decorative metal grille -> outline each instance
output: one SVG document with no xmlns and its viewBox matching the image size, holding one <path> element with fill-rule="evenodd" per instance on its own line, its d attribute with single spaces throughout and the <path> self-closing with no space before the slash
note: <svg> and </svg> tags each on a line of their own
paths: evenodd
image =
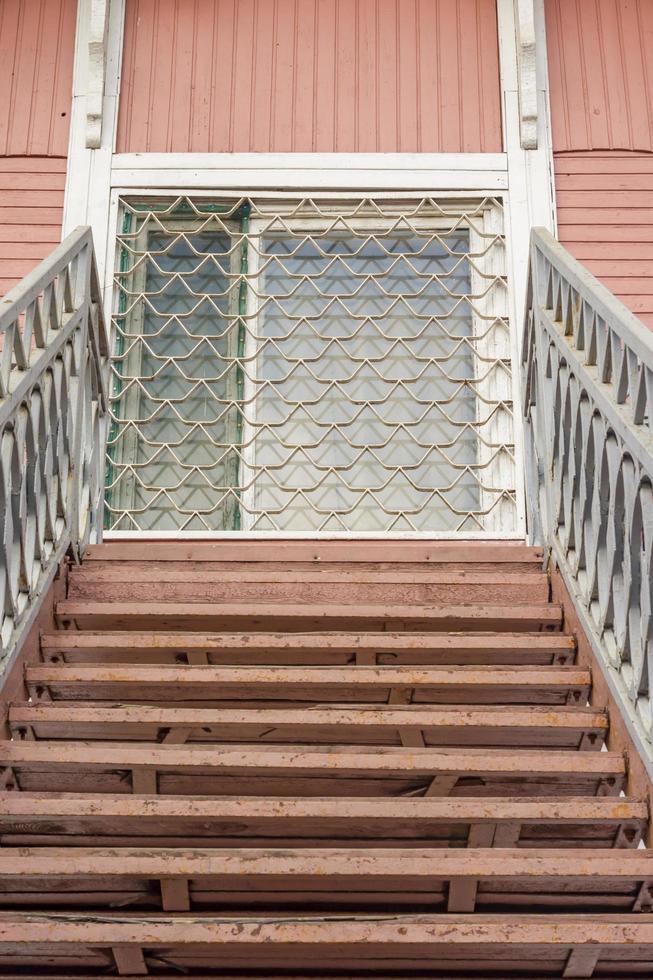
<svg viewBox="0 0 653 980">
<path fill-rule="evenodd" d="M 123 530 L 480 533 L 514 532 L 516 519 L 511 374 L 502 207 L 497 200 L 435 202 L 431 199 L 272 198 L 176 199 L 123 203 L 123 224 L 118 243 L 112 409 L 106 507 L 109 528 Z"/>
</svg>

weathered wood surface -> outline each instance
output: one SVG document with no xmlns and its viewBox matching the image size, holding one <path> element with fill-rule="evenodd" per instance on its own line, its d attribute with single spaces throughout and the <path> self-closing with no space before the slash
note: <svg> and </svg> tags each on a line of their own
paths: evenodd
<svg viewBox="0 0 653 980">
<path fill-rule="evenodd" d="M 155 702 L 210 702 L 215 705 L 237 701 L 253 705 L 269 702 L 331 703 L 338 702 L 415 703 L 575 704 L 579 706 L 587 701 L 591 680 L 588 669 L 568 666 L 546 668 L 514 666 L 491 667 L 477 666 L 418 667 L 414 666 L 349 666 L 273 667 L 217 666 L 51 665 L 29 665 L 26 669 L 26 681 L 33 696 L 39 699 L 46 691 L 53 699 Z"/>
<path fill-rule="evenodd" d="M 13 695 L 6 725 L 14 740 L 0 742 L 0 973 L 7 978 L 177 977 L 187 972 L 195 980 L 406 980 L 441 980 L 588 977 L 632 980 L 653 974 L 652 873 L 650 853 L 637 848 L 650 823 L 647 800 L 619 795 L 628 788 L 628 759 L 611 744 L 610 716 L 595 697 L 588 661 L 575 667 L 576 647 L 541 570 L 542 554 L 519 545 L 412 542 L 163 542 L 95 544 L 81 568 L 70 569 L 66 598 L 57 604 L 58 628 L 41 636 L 42 663 L 25 665 L 27 701 Z"/>
<path fill-rule="evenodd" d="M 284 705 L 275 709 L 246 708 L 236 709 L 192 708 L 133 704 L 104 705 L 69 702 L 45 702 L 12 706 L 9 713 L 10 728 L 15 738 L 106 739 L 164 742 L 212 742 L 382 744 L 394 745 L 409 744 L 405 739 L 413 737 L 412 744 L 541 747 L 600 750 L 608 725 L 606 713 L 588 708 L 498 707 L 472 708 L 389 706 L 339 708 L 327 707 L 298 708 Z"/>
<path fill-rule="evenodd" d="M 291 666 L 329 664 L 343 666 L 363 660 L 368 666 L 409 664 L 422 665 L 470 664 L 557 665 L 572 664 L 575 654 L 574 638 L 560 633 L 464 633 L 442 634 L 412 632 L 320 633 L 226 633 L 109 631 L 60 630 L 43 634 L 41 638 L 42 657 L 47 662 L 86 663 L 188 663 L 190 657 L 204 657 L 207 664 L 287 665 Z"/>
<path fill-rule="evenodd" d="M 76 965 L 105 972 L 114 965 L 109 951 L 118 946 L 146 950 L 147 959 L 162 959 L 165 965 L 212 971 L 219 962 L 221 971 L 231 968 L 278 970 L 316 970 L 342 969 L 352 974 L 377 969 L 382 977 L 392 970 L 432 969 L 434 977 L 446 970 L 482 971 L 491 962 L 493 973 L 531 970 L 534 964 L 548 976 L 564 976 L 566 962 L 575 949 L 597 948 L 604 976 L 643 977 L 653 968 L 653 918 L 641 915 L 518 915 L 507 917 L 487 915 L 378 915 L 337 918 L 284 916 L 261 917 L 169 915 L 146 916 L 115 913 L 111 918 L 50 912 L 37 914 L 11 912 L 0 915 L 0 963 L 19 964 L 35 954 L 48 957 L 49 962 L 69 970 L 73 953 Z"/>
<path fill-rule="evenodd" d="M 346 567 L 331 569 L 329 565 L 301 572 L 290 569 L 267 571 L 242 571 L 168 568 L 164 562 L 152 568 L 130 570 L 130 580 L 126 582 L 117 563 L 108 563 L 99 570 L 80 570 L 70 576 L 69 600 L 109 601 L 252 603 L 257 605 L 270 603 L 364 605 L 388 603 L 395 605 L 461 604 L 466 603 L 498 604 L 519 603 L 525 604 L 546 603 L 548 599 L 548 581 L 545 574 L 520 571 L 510 573 L 434 570 L 407 573 L 385 572 L 372 569 L 368 572 L 352 571 Z"/>
<path fill-rule="evenodd" d="M 550 850 L 543 854 L 535 850 L 498 848 L 436 849 L 325 848 L 278 849 L 244 848 L 77 848 L 71 853 L 47 847 L 13 849 L 0 848 L 0 908 L 40 906 L 44 900 L 62 909 L 91 908 L 111 902 L 125 908 L 146 908 L 167 911 L 201 910 L 219 912 L 227 909 L 292 911 L 341 910 L 362 912 L 393 907 L 455 912 L 540 910 L 565 911 L 649 911 L 653 902 L 653 853 L 640 850 Z"/>
<path fill-rule="evenodd" d="M 104 542 L 100 545 L 89 545 L 84 555 L 84 563 L 101 562 L 209 562 L 286 563 L 291 562 L 384 563 L 392 567 L 406 563 L 460 563 L 476 565 L 480 562 L 490 562 L 494 565 L 518 562 L 527 564 L 532 568 L 542 567 L 543 551 L 518 542 L 486 541 L 410 541 L 375 539 L 299 540 L 294 539 L 199 541 L 164 541 L 142 538 L 137 541 L 124 540 Z"/>
<path fill-rule="evenodd" d="M 148 843 L 159 846 L 196 846 L 199 841 L 222 846 L 307 846 L 350 841 L 357 846 L 457 846 L 584 847 L 637 847 L 649 815 L 646 801 L 609 797 L 578 797 L 554 799 L 535 797 L 490 798 L 474 797 L 333 798 L 329 799 L 244 797 L 146 797 L 56 793 L 46 794 L 0 793 L 0 845 L 11 846 L 29 843 L 126 846 Z"/>
<path fill-rule="evenodd" d="M 60 625 L 88 629 L 119 629 L 234 630 L 278 630 L 299 631 L 332 629 L 345 630 L 369 629 L 444 630 L 470 630 L 497 631 L 559 629 L 561 625 L 561 609 L 554 604 L 526 605 L 402 605 L 389 603 L 374 605 L 351 605 L 300 603 L 169 602 L 151 601 L 143 602 L 70 599 L 57 604 L 56 613 Z"/>
<path fill-rule="evenodd" d="M 132 793 L 135 772 L 151 775 L 147 791 L 165 794 L 311 796 L 427 795 L 462 796 L 491 795 L 619 795 L 626 772 L 624 757 L 617 753 L 485 749 L 470 749 L 303 746 L 185 746 L 108 742 L 25 741 L 0 743 L 0 762 L 10 769 L 20 790 Z"/>
</svg>

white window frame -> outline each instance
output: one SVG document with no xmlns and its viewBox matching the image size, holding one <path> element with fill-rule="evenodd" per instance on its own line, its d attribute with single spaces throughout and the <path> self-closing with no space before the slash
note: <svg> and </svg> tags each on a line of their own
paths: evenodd
<svg viewBox="0 0 653 980">
<path fill-rule="evenodd" d="M 112 311 L 112 285 L 119 197 L 173 193 L 215 195 L 222 189 L 238 188 L 259 194 L 292 191 L 309 194 L 319 189 L 359 190 L 374 193 L 400 189 L 437 197 L 466 195 L 503 197 L 506 230 L 513 400 L 516 409 L 521 403 L 519 359 L 521 317 L 524 307 L 530 227 L 540 224 L 555 233 L 555 214 L 544 9 L 544 0 L 497 0 L 501 97 L 505 153 L 496 154 L 256 154 L 115 154 L 125 0 L 109 0 L 101 142 L 97 149 L 86 148 L 87 97 L 92 88 L 89 79 L 90 4 L 79 2 L 78 11 L 69 160 L 64 209 L 64 235 L 80 223 L 92 225 L 108 318 Z M 519 89 L 530 83 L 524 73 L 522 28 L 525 8 L 532 4 L 536 69 L 536 149 L 522 147 L 522 111 Z M 524 471 L 523 433 L 515 417 L 515 463 L 518 475 Z M 525 503 L 522 481 L 518 480 L 518 533 L 509 537 L 525 537 Z M 135 537 L 135 532 L 107 532 L 107 536 Z M 231 533 L 241 538 L 248 532 L 220 532 L 220 538 Z M 205 532 L 185 532 L 186 536 L 207 537 Z M 489 537 L 486 532 L 465 537 Z M 270 532 L 270 536 L 290 536 L 279 532 Z"/>
</svg>

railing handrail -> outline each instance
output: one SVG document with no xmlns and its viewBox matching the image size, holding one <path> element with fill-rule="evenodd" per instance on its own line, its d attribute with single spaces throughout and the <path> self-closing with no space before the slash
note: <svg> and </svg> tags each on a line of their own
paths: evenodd
<svg viewBox="0 0 653 980">
<path fill-rule="evenodd" d="M 544 229 L 534 228 L 531 235 L 529 281 L 523 343 L 525 444 L 527 467 L 527 501 L 530 532 L 533 541 L 544 545 L 563 577 L 578 614 L 615 697 L 622 706 L 624 718 L 653 774 L 653 680 L 649 681 L 653 651 L 653 333 Z"/>
<path fill-rule="evenodd" d="M 544 227 L 534 227 L 531 232 L 531 251 L 533 246 L 564 274 L 565 278 L 602 319 L 618 324 L 618 333 L 628 345 L 647 366 L 653 369 L 653 332 L 634 314 L 598 279 L 584 266 Z"/>
<path fill-rule="evenodd" d="M 4 534 L 0 539 L 0 647 L 5 658 L 14 651 L 38 610 L 40 597 L 49 584 L 68 549 L 79 558 L 94 529 L 101 529 L 103 458 L 107 406 L 108 342 L 90 227 L 78 227 L 0 300 L 0 505 L 4 521 Z"/>
<path fill-rule="evenodd" d="M 6 293 L 0 299 L 0 332 L 4 332 L 7 326 L 15 317 L 21 311 L 42 292 L 45 281 L 63 270 L 81 247 L 88 244 L 92 246 L 92 232 L 90 226 L 78 226 L 40 262 Z"/>
</svg>

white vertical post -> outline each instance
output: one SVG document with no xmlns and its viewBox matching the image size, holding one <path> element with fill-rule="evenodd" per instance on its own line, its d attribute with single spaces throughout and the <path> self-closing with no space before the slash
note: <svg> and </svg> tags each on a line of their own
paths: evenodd
<svg viewBox="0 0 653 980">
<path fill-rule="evenodd" d="M 80 224 L 89 224 L 92 228 L 100 282 L 106 281 L 104 275 L 107 258 L 111 171 L 118 111 L 125 0 L 107 0 L 105 45 L 104 58 L 97 55 L 98 27 L 93 25 L 93 19 L 99 16 L 91 0 L 80 0 L 78 5 L 73 82 L 73 100 L 64 209 L 63 236 Z M 89 135 L 89 114 L 96 122 Z M 101 68 L 105 74 L 103 79 L 96 77 Z M 100 112 L 98 103 L 102 91 Z"/>
<path fill-rule="evenodd" d="M 555 232 L 555 213 L 548 85 L 544 0 L 525 0 L 533 5 L 537 106 L 536 119 L 532 120 L 530 139 L 523 139 L 518 52 L 519 42 L 515 0 L 497 0 L 504 145 L 508 163 L 508 194 L 506 210 L 506 233 L 508 248 L 508 274 L 512 344 L 514 424 L 515 442 L 517 505 L 520 526 L 526 527 L 524 428 L 521 418 L 521 337 L 527 287 L 530 231 L 533 226 L 540 226 Z M 530 149 L 523 146 L 534 143 L 537 147 Z"/>
</svg>

